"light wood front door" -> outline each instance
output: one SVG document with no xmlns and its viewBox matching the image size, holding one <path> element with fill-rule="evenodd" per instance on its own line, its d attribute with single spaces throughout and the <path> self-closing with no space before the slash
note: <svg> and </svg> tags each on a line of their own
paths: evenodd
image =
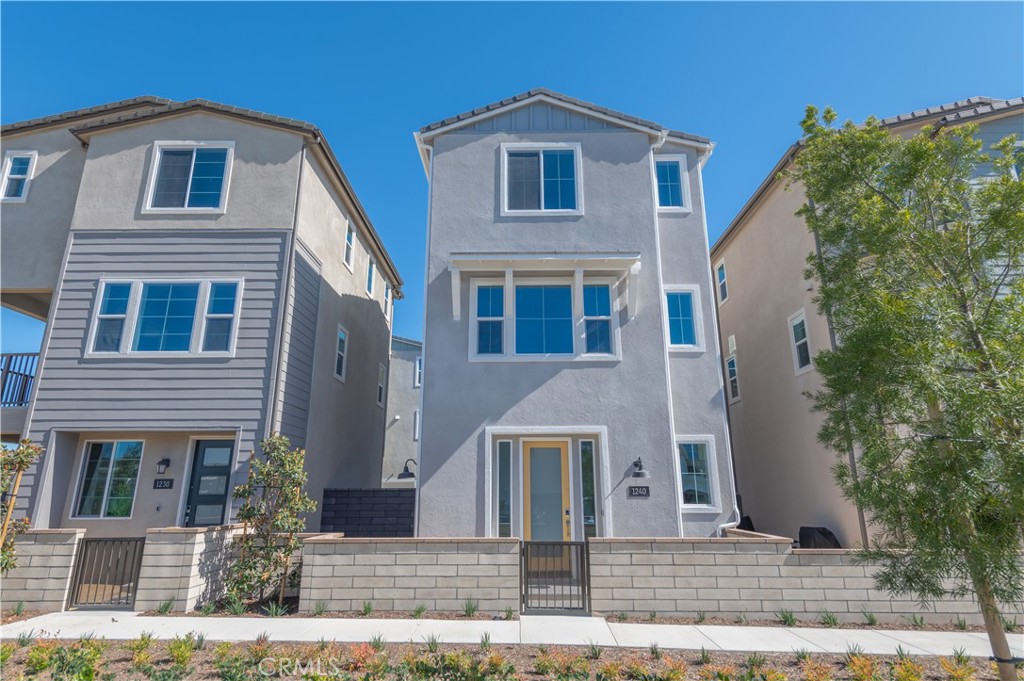
<svg viewBox="0 0 1024 681">
<path fill-rule="evenodd" d="M 572 524 L 569 485 L 569 468 L 568 443 L 563 441 L 526 441 L 524 445 L 523 479 L 524 537 L 525 541 L 571 541 L 571 530 Z"/>
</svg>

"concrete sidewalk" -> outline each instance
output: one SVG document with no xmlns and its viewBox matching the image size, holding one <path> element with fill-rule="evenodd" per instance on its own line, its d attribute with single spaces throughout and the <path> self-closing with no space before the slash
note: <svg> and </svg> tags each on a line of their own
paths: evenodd
<svg viewBox="0 0 1024 681">
<path fill-rule="evenodd" d="M 495 644 L 599 645 L 606 647 L 645 648 L 656 642 L 662 649 L 679 649 L 742 652 L 752 651 L 790 653 L 796 651 L 844 653 L 853 645 L 870 654 L 894 654 L 899 647 L 915 655 L 951 655 L 954 649 L 962 648 L 970 655 L 988 657 L 991 653 L 985 633 L 765 627 L 611 623 L 596 617 L 523 616 L 519 621 L 451 620 L 230 617 L 176 617 L 142 616 L 135 612 L 90 610 L 52 613 L 2 627 L 1 638 L 8 639 L 32 630 L 35 636 L 72 639 L 88 634 L 115 640 L 135 639 L 143 630 L 165 639 L 193 631 L 205 633 L 208 641 L 249 641 L 266 631 L 274 641 L 316 641 L 322 638 L 344 642 L 366 641 L 379 633 L 387 642 L 421 642 L 434 635 L 442 642 L 476 644 L 486 632 Z M 1013 634 L 1010 645 L 1016 656 L 1024 655 L 1024 636 Z"/>
</svg>

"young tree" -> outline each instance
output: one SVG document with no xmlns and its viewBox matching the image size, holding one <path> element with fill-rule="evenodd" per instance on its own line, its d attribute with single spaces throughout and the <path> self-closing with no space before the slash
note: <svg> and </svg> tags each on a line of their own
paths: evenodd
<svg viewBox="0 0 1024 681">
<path fill-rule="evenodd" d="M 283 599 L 291 556 L 301 547 L 296 534 L 305 530 L 304 514 L 314 511 L 317 503 L 302 491 L 308 477 L 304 469 L 305 450 L 292 448 L 287 438 L 276 433 L 260 441 L 261 453 L 252 455 L 248 482 L 235 488 L 234 497 L 244 500 L 236 518 L 245 525 L 245 532 L 237 540 L 238 558 L 231 568 L 228 583 L 229 596 L 241 600 L 251 598 L 264 599 L 268 589 L 279 584 L 278 601 Z"/>
<path fill-rule="evenodd" d="M 879 563 L 878 585 L 896 594 L 912 594 L 924 602 L 944 596 L 976 594 L 996 659 L 1011 659 L 998 604 L 1019 603 L 1022 595 L 1022 551 L 1024 540 L 1024 183 L 1020 179 L 1021 149 L 1008 137 L 985 154 L 972 126 L 924 131 L 908 139 L 892 134 L 872 118 L 862 126 L 834 126 L 835 112 L 809 107 L 803 125 L 807 138 L 787 179 L 804 187 L 808 201 L 800 212 L 819 241 L 820 252 L 809 257 L 809 270 L 819 282 L 818 307 L 831 318 L 838 341 L 837 350 L 822 352 L 814 359 L 825 387 L 811 396 L 817 409 L 827 415 L 819 439 L 837 453 L 859 448 L 856 477 L 841 456 L 833 468 L 842 491 L 868 513 L 878 532 L 861 557 Z M 999 662 L 1001 681 L 1015 680 L 1012 663 Z"/>
<path fill-rule="evenodd" d="M 13 519 L 14 509 L 23 474 L 42 456 L 42 448 L 28 440 L 22 440 L 16 449 L 3 449 L 0 453 L 0 490 L 3 494 L 3 499 L 0 524 L 0 573 L 5 574 L 16 566 L 15 538 L 29 529 L 30 523 L 28 518 Z"/>
</svg>

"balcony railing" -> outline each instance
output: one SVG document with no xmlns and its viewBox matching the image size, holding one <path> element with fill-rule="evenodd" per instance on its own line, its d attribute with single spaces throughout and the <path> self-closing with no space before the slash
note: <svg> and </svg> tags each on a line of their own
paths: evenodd
<svg viewBox="0 0 1024 681">
<path fill-rule="evenodd" d="M 0 357 L 0 369 L 2 373 L 0 380 L 0 407 L 13 407 L 24 406 L 28 404 L 38 365 L 39 353 L 2 353 Z"/>
</svg>

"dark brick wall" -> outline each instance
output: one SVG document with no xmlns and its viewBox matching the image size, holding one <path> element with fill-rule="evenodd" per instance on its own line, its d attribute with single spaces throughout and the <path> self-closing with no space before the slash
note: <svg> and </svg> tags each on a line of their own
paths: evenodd
<svg viewBox="0 0 1024 681">
<path fill-rule="evenodd" d="M 412 537 L 416 489 L 392 489 L 340 490 L 326 489 L 324 493 L 320 532 L 342 532 L 349 537 Z"/>
</svg>

